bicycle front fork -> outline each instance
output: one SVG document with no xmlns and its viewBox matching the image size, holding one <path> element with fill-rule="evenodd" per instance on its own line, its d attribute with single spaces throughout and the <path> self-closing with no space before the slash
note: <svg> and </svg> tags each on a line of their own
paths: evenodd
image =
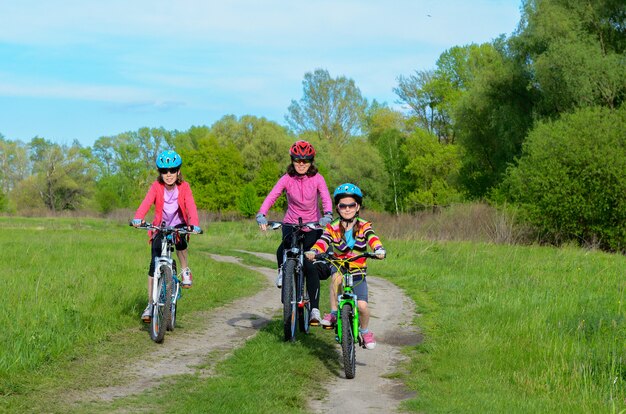
<svg viewBox="0 0 626 414">
<path fill-rule="evenodd" d="M 360 326 L 358 309 L 356 295 L 350 294 L 349 295 L 343 294 L 339 294 L 338 297 L 338 309 L 337 322 L 335 328 L 336 337 L 336 341 L 341 344 L 342 343 L 341 334 L 343 323 L 348 323 L 352 322 L 352 327 L 353 337 L 358 339 L 360 345 L 362 341 L 359 329 Z M 343 307 L 347 304 L 351 305 L 352 311 L 352 321 L 343 321 L 341 317 Z"/>
</svg>

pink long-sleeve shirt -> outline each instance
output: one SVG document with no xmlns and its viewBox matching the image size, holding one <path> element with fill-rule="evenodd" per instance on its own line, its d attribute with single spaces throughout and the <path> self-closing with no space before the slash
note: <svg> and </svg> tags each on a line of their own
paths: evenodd
<svg viewBox="0 0 626 414">
<path fill-rule="evenodd" d="M 134 218 L 138 218 L 143 219 L 150 209 L 152 205 L 155 205 L 155 216 L 152 225 L 160 225 L 163 218 L 164 196 L 165 186 L 157 181 L 154 181 L 144 199 L 135 213 Z M 199 219 L 195 202 L 188 182 L 182 182 L 178 187 L 178 202 L 185 224 L 193 226 L 199 226 Z"/>
<path fill-rule="evenodd" d="M 278 181 L 265 199 L 260 208 L 259 212 L 266 216 L 271 207 L 282 193 L 285 192 L 287 197 L 288 207 L 282 222 L 294 224 L 298 224 L 298 218 L 301 217 L 303 222 L 312 222 L 319 221 L 322 215 L 319 208 L 318 195 L 321 199 L 324 212 L 332 212 L 333 207 L 330 195 L 325 180 L 322 175 L 318 173 L 313 176 L 301 175 L 291 176 L 287 174 L 283 175 Z"/>
</svg>

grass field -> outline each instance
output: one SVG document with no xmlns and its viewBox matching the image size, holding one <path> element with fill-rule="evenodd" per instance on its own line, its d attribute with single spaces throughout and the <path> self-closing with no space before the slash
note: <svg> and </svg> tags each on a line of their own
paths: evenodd
<svg viewBox="0 0 626 414">
<path fill-rule="evenodd" d="M 389 252 L 388 261 L 370 263 L 371 273 L 385 277 L 402 287 L 416 301 L 416 322 L 426 336 L 422 344 L 405 349 L 411 359 L 397 374 L 418 395 L 403 406 L 413 412 L 623 412 L 626 408 L 624 355 L 626 351 L 624 257 L 579 249 L 496 245 L 481 243 L 383 240 Z M 1 218 L 0 223 L 5 262 L 9 265 L 1 280 L 9 302 L 0 318 L 4 330 L 0 338 L 0 412 L 109 412 L 116 409 L 131 412 L 161 408 L 169 412 L 193 412 L 201 408 L 209 412 L 304 412 L 306 398 L 339 370 L 330 335 L 312 335 L 294 345 L 282 343 L 277 320 L 216 368 L 216 377 L 206 378 L 189 375 L 172 379 L 168 386 L 108 404 L 68 406 L 62 398 L 67 392 L 115 383 L 124 360 L 141 356 L 152 344 L 137 318 L 145 303 L 145 271 L 149 253 L 145 234 L 119 223 L 97 220 Z M 207 233 L 192 241 L 190 256 L 194 272 L 205 275 L 183 299 L 181 322 L 184 329 L 195 329 L 194 311 L 207 310 L 258 289 L 260 278 L 237 267 L 201 259 L 203 252 L 242 255 L 234 249 L 274 252 L 278 234 L 261 234 L 253 223 L 224 222 L 207 225 Z"/>
</svg>

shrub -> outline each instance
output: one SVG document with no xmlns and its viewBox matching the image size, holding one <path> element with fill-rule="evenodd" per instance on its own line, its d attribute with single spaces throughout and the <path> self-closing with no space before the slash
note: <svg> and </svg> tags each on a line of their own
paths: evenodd
<svg viewBox="0 0 626 414">
<path fill-rule="evenodd" d="M 580 244 L 618 251 L 626 251 L 626 140 L 624 133 L 626 129 L 626 106 L 616 110 L 598 107 L 582 109 L 564 116 L 559 120 L 541 123 L 529 134 L 517 166 L 509 169 L 501 190 L 509 199 L 520 204 L 528 219 L 552 241 L 558 243 L 569 240 L 577 240 Z"/>
</svg>

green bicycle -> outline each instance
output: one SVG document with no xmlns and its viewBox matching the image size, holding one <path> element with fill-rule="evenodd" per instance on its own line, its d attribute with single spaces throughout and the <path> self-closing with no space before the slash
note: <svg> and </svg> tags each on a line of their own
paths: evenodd
<svg viewBox="0 0 626 414">
<path fill-rule="evenodd" d="M 341 259 L 329 253 L 323 253 L 315 256 L 315 260 L 324 260 L 330 263 L 338 269 L 342 276 L 342 284 L 340 293 L 338 293 L 338 315 L 337 322 L 335 327 L 336 339 L 342 346 L 342 354 L 346 378 L 351 379 L 355 378 L 356 370 L 356 342 L 365 349 L 365 344 L 362 337 L 359 332 L 360 323 L 357 302 L 357 296 L 353 291 L 354 285 L 353 276 L 349 269 L 349 263 L 364 257 L 377 259 L 376 254 L 368 252 L 345 259 Z"/>
</svg>

